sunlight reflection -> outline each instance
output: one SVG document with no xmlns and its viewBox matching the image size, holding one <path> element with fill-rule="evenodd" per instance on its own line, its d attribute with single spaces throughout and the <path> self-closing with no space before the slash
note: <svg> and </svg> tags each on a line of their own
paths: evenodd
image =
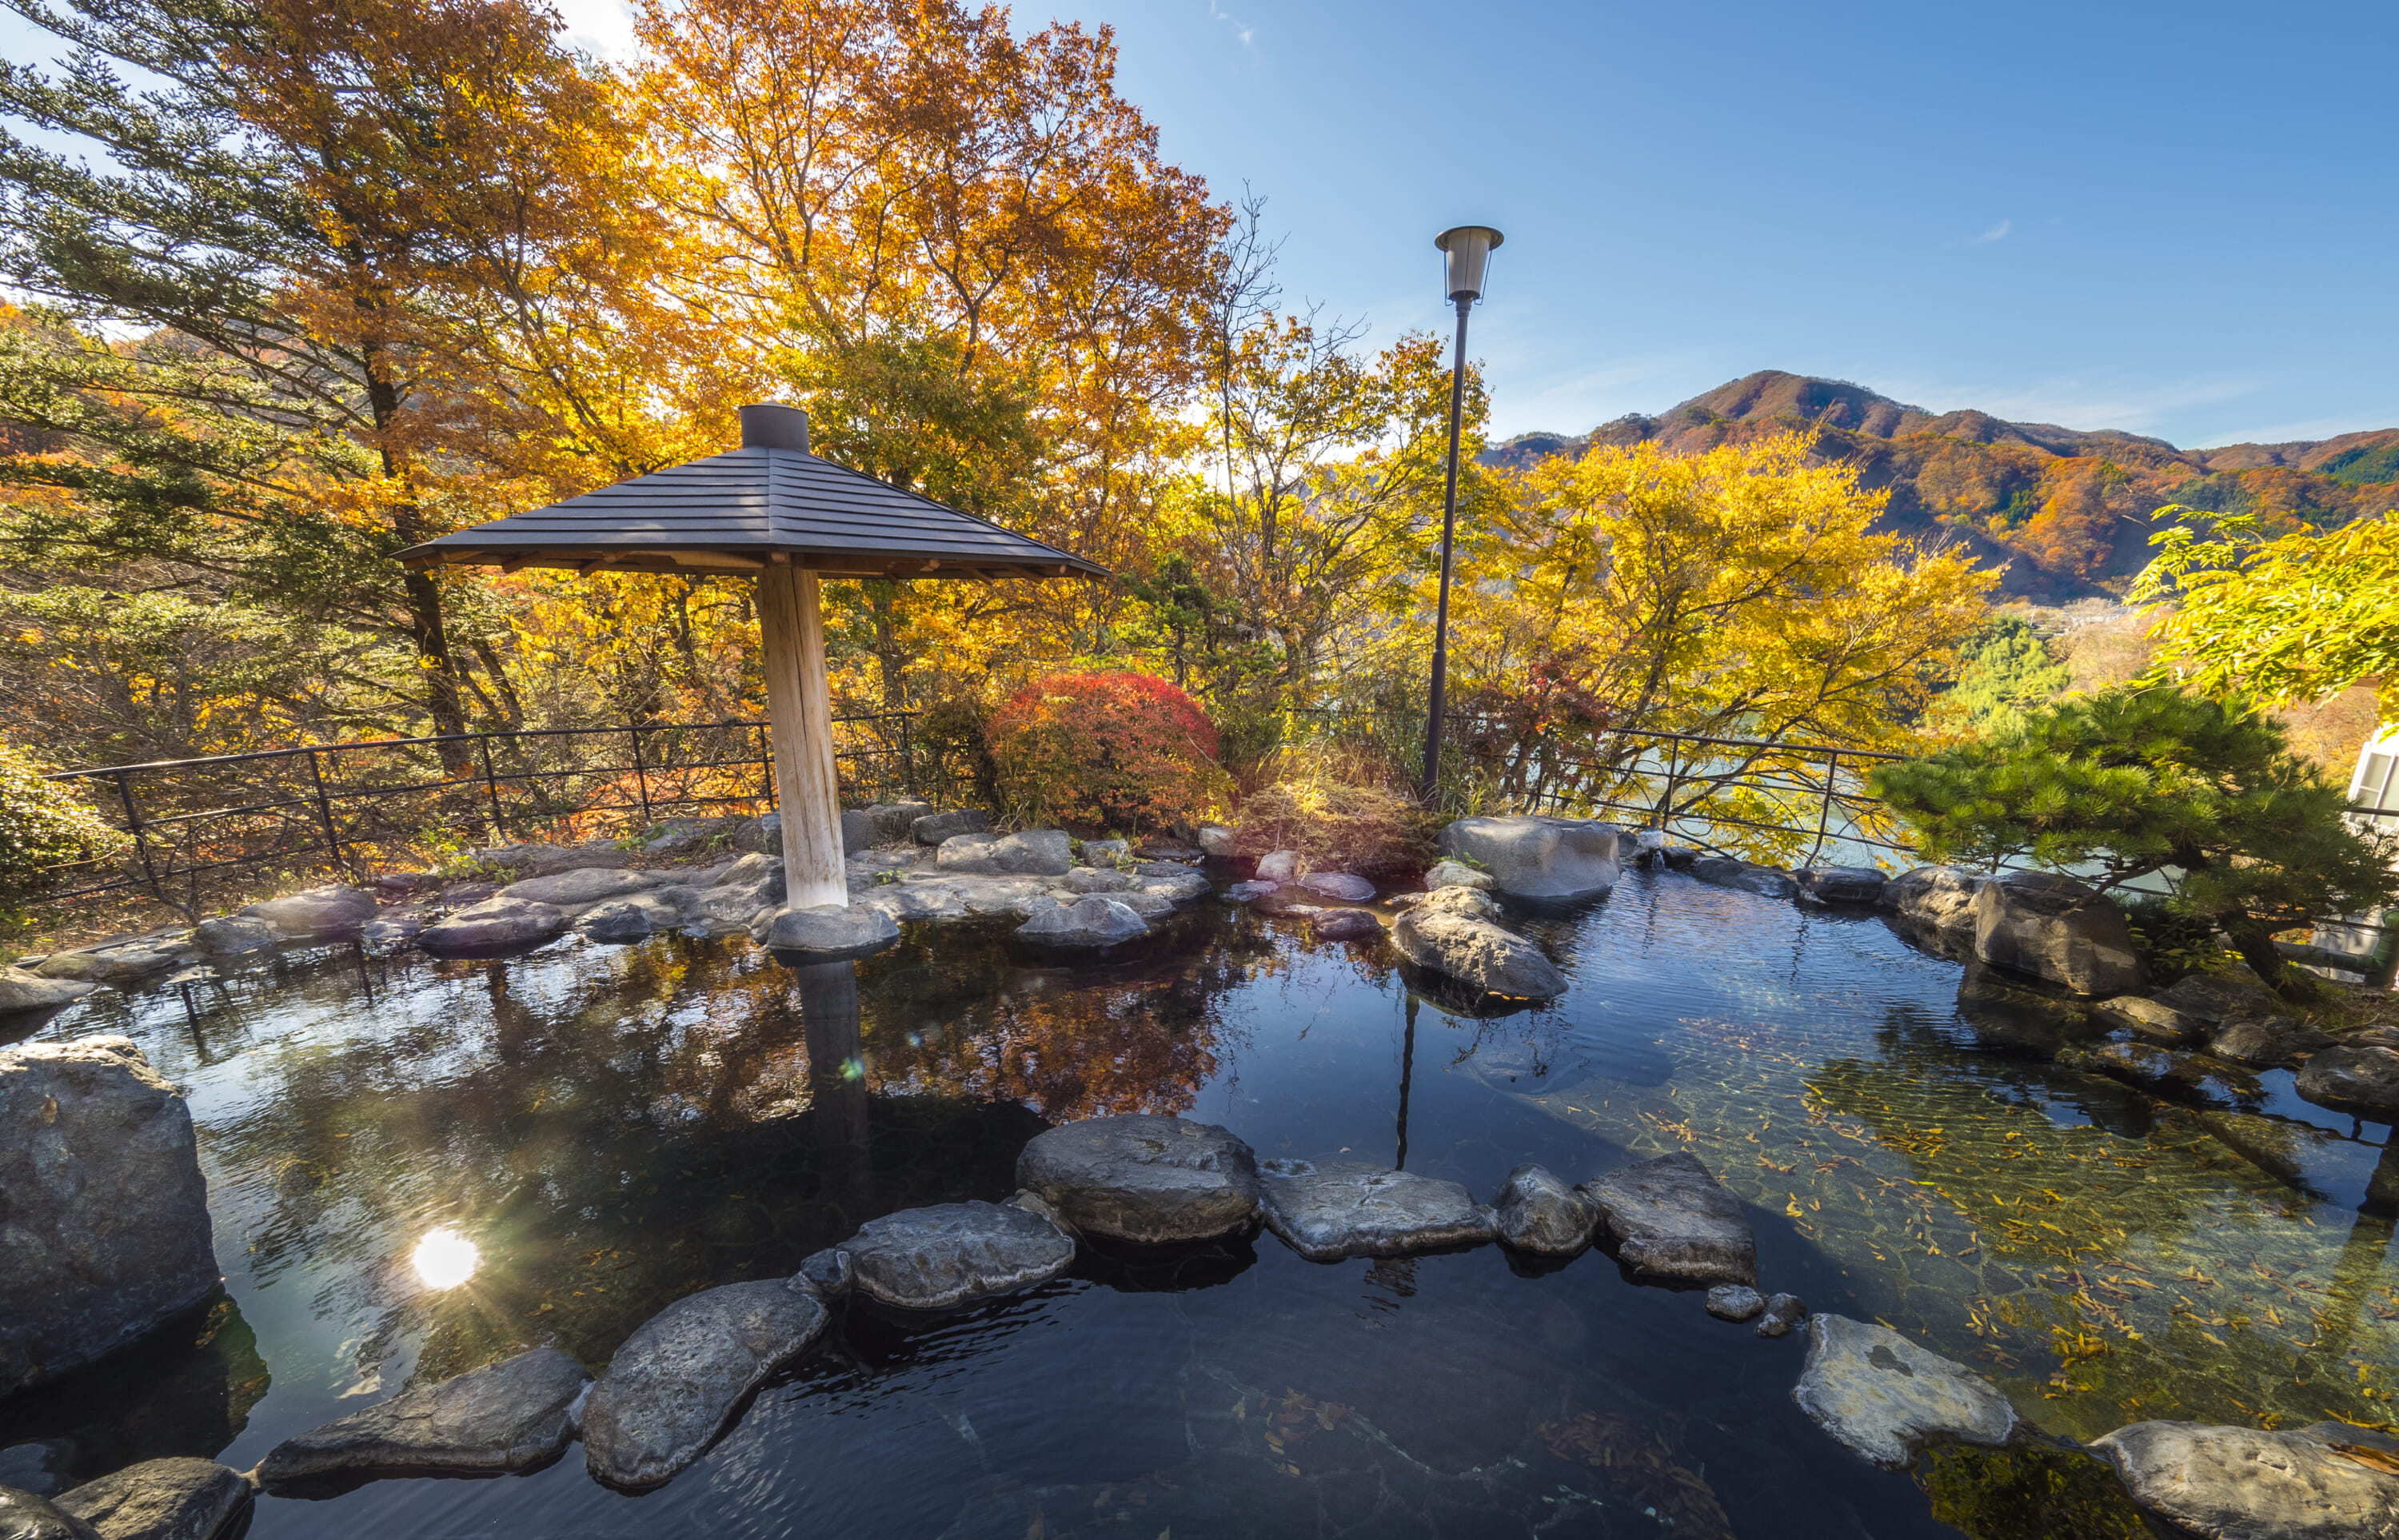
<svg viewBox="0 0 2399 1540">
<path fill-rule="evenodd" d="M 422 1282 L 435 1290 L 448 1290 L 463 1283 L 474 1275 L 480 1263 L 480 1250 L 473 1242 L 453 1228 L 444 1227 L 428 1232 L 417 1243 L 411 1256 L 412 1266 Z"/>
</svg>

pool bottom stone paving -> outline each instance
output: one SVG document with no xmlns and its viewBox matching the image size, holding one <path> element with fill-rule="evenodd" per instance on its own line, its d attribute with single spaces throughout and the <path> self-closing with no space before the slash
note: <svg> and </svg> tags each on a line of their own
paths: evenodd
<svg viewBox="0 0 2399 1540">
<path fill-rule="evenodd" d="M 2053 1036 L 1958 1007 L 1960 966 L 1917 951 L 1876 917 L 1813 910 L 1667 873 L 1632 872 L 1606 900 L 1521 922 L 1559 958 L 1570 990 L 1542 1008 L 1478 1020 L 1410 994 L 1383 943 L 1317 940 L 1302 921 L 1204 904 L 1131 955 L 1069 963 L 1010 943 L 1006 928 L 910 930 L 892 952 L 794 972 L 744 939 L 562 940 L 503 961 L 368 960 L 344 947 L 294 952 L 215 985 L 88 1000 L 40 1028 L 43 1038 L 124 1030 L 192 1100 L 228 1288 L 177 1332 L 74 1381 L 0 1404 L 0 1466 L 78 1482 L 142 1458 L 205 1454 L 246 1469 L 284 1439 L 429 1382 L 550 1342 L 595 1371 L 658 1309 L 699 1290 L 785 1277 L 883 1213 L 1011 1196 L 1019 1151 L 1045 1127 L 1106 1114 L 1157 1112 L 1226 1126 L 1268 1160 L 1397 1165 L 1489 1200 L 1525 1161 L 1576 1184 L 1659 1155 L 1690 1152 L 1740 1196 L 1757 1233 L 1759 1289 L 1895 1331 L 1991 1378 L 2028 1425 L 2079 1441 L 2147 1418 L 2235 1424 L 2386 1423 L 2399 1306 L 2389 1223 L 2359 1210 L 2388 1131 L 2311 1109 L 2268 1073 L 2262 1115 L 2177 1106 L 2026 1051 Z M 809 1351 L 768 1381 L 720 1442 L 660 1488 L 637 1495 L 593 1483 L 576 1452 L 533 1474 L 479 1481 L 412 1477 L 256 1503 L 251 1536 L 305 1535 L 372 1524 L 381 1535 L 991 1534 L 2136 1535 L 2140 1530 L 2106 1465 L 2038 1439 L 2016 1452 L 1936 1451 L 1897 1474 L 1848 1456 L 1791 1403 L 1808 1333 L 1775 1342 L 1707 1315 L 1701 1291 L 1638 1285 L 1605 1255 L 1538 1259 L 1499 1247 L 1315 1264 L 1257 1230 L 1172 1249 L 1087 1239 L 1064 1276 L 944 1316 L 889 1311 L 853 1293 Z M 482 1269 L 445 1292 L 409 1275 L 409 1248 L 440 1225 L 474 1239 Z M 2246 1158 L 2208 1123 L 2235 1115 L 2272 1158 Z"/>
</svg>

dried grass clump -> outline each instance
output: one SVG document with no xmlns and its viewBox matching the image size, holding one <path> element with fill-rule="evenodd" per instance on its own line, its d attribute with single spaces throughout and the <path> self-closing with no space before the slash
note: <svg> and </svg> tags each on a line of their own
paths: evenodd
<svg viewBox="0 0 2399 1540">
<path fill-rule="evenodd" d="M 1284 848 L 1298 853 L 1306 869 L 1344 871 L 1383 880 L 1419 874 L 1430 862 L 1438 820 L 1420 806 L 1391 769 L 1352 750 L 1287 750 L 1277 768 L 1277 779 L 1243 800 L 1234 823 L 1234 853 L 1252 859 Z"/>
</svg>

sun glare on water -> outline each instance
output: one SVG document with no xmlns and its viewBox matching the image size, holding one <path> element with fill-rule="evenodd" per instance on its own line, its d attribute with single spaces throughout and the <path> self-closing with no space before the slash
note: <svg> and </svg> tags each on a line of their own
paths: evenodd
<svg viewBox="0 0 2399 1540">
<path fill-rule="evenodd" d="M 444 1227 L 428 1232 L 417 1243 L 411 1255 L 411 1264 L 421 1281 L 434 1290 L 448 1290 L 463 1283 L 474 1275 L 480 1263 L 480 1250 L 473 1242 L 454 1229 Z"/>
</svg>

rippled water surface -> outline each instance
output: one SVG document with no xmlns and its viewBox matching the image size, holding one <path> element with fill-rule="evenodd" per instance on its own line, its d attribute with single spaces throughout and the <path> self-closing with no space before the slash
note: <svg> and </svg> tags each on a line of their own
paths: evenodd
<svg viewBox="0 0 2399 1540">
<path fill-rule="evenodd" d="M 1043 1126 L 1107 1112 L 1170 1111 L 1228 1126 L 1262 1154 L 1392 1161 L 1489 1193 L 1525 1159 L 1578 1181 L 1671 1149 L 1694 1151 L 1750 1205 L 1767 1287 L 1893 1327 L 1991 1375 L 2039 1427 L 2078 1440 L 2141 1418 L 2389 1424 L 2399 1320 L 2391 1223 L 2360 1209 L 2390 1129 L 2323 1114 L 2266 1075 L 2240 1106 L 2166 1106 L 2043 1058 L 2075 1031 L 1978 989 L 1961 1012 L 1960 972 L 1866 916 L 1826 915 L 1664 874 L 1636 873 L 1601 905 L 1530 920 L 1574 982 L 1552 1008 L 1478 1020 L 1411 993 L 1385 949 L 1314 943 L 1290 924 L 1211 905 L 1129 960 L 1061 967 L 1010 948 L 1004 932 L 924 931 L 866 964 L 793 970 L 742 941 L 562 942 L 504 962 L 371 961 L 346 948 L 300 952 L 220 983 L 88 1004 L 41 1027 L 44 1037 L 126 1031 L 192 1098 L 229 1296 L 139 1355 L 0 1408 L 1 1466 L 45 1458 L 82 1479 L 157 1453 L 210 1454 L 244 1468 L 292 1432 L 543 1341 L 598 1367 L 648 1314 L 691 1290 L 782 1273 L 883 1211 L 1011 1192 L 1015 1154 Z M 701 1463 L 657 1493 L 629 1497 L 590 1483 L 578 1452 L 524 1478 L 378 1481 L 333 1497 L 261 1499 L 251 1535 L 567 1536 L 1560 1535 L 1755 1537 L 2137 1533 L 2098 1466 L 2044 1445 L 2010 1459 L 1936 1457 L 1911 1475 L 1877 1474 L 1842 1453 L 1788 1402 L 1804 1349 L 1707 1318 L 1696 1294 L 1633 1285 L 1602 1255 L 1535 1269 L 1493 1248 L 1399 1261 L 1310 1264 L 1265 1236 L 1186 1255 L 1094 1255 L 1047 1289 L 951 1317 L 902 1322 L 854 1306 Z M 447 1226 L 481 1251 L 469 1282 L 435 1291 L 409 1263 L 421 1236 Z"/>
</svg>

